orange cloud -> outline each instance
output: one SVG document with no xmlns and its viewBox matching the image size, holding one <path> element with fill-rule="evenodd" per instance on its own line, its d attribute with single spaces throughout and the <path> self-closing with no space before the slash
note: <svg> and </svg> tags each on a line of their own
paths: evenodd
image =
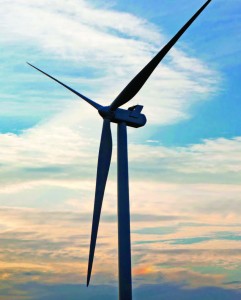
<svg viewBox="0 0 241 300">
<path fill-rule="evenodd" d="M 155 268 L 151 266 L 145 266 L 143 267 L 138 267 L 133 269 L 133 275 L 138 276 L 142 275 L 146 275 L 151 274 L 156 272 Z"/>
</svg>

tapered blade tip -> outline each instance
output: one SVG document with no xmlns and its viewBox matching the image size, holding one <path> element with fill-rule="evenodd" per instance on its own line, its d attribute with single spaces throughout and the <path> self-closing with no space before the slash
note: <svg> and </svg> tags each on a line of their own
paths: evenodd
<svg viewBox="0 0 241 300">
<path fill-rule="evenodd" d="M 34 67 L 31 63 L 27 62 L 26 63 L 32 67 Z"/>
<path fill-rule="evenodd" d="M 90 277 L 88 276 L 86 285 L 88 288 L 90 281 Z"/>
</svg>

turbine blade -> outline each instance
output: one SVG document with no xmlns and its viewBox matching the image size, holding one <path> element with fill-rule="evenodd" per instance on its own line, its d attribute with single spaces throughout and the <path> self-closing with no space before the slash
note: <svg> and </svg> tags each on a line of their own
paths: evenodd
<svg viewBox="0 0 241 300">
<path fill-rule="evenodd" d="M 131 100 L 139 91 L 145 83 L 146 81 L 157 66 L 169 51 L 188 28 L 200 14 L 212 0 L 208 0 L 193 16 L 178 32 L 161 50 L 142 70 L 138 73 L 122 91 L 112 103 L 110 106 L 110 110 L 116 110 L 117 108 Z"/>
<path fill-rule="evenodd" d="M 60 81 L 48 74 L 38 68 L 27 62 L 27 64 L 39 71 L 47 76 L 60 84 L 78 96 L 84 100 L 97 109 L 97 110 L 101 108 L 102 106 L 90 99 L 79 93 L 70 87 L 66 85 Z"/>
<path fill-rule="evenodd" d="M 112 140 L 110 124 L 110 120 L 104 118 L 103 124 L 101 140 L 100 144 L 98 161 L 97 170 L 96 184 L 95 197 L 93 217 L 92 224 L 92 228 L 90 244 L 89 259 L 88 265 L 87 280 L 87 286 L 89 285 L 91 274 L 93 262 L 96 243 L 97 236 L 100 217 L 102 204 L 104 195 L 105 188 L 109 170 L 111 160 L 112 150 Z"/>
</svg>

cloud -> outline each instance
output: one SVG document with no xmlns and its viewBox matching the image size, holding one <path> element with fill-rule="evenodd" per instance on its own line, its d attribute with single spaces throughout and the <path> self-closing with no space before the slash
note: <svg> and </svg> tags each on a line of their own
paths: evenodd
<svg viewBox="0 0 241 300">
<path fill-rule="evenodd" d="M 131 157 L 132 161 L 146 160 L 149 156 L 149 161 L 156 161 L 161 164 L 166 168 L 169 168 L 177 171 L 181 173 L 190 173 L 194 174 L 201 173 L 207 173 L 211 174 L 226 173 L 232 172 L 239 176 L 240 170 L 240 160 L 241 138 L 239 137 L 229 139 L 225 138 L 209 139 L 204 140 L 199 144 L 195 144 L 184 147 L 174 147 L 170 148 L 161 146 L 137 145 L 131 145 L 132 152 Z"/>
<path fill-rule="evenodd" d="M 185 282 L 186 287 L 214 285 L 221 286 L 225 283 L 233 281 L 240 267 L 241 262 L 239 241 L 229 237 L 239 236 L 239 225 L 231 229 L 235 232 L 231 234 L 229 225 L 233 224 L 233 220 L 223 222 L 221 227 L 221 218 L 214 221 L 213 217 L 209 217 L 213 222 L 207 222 L 205 226 L 196 227 L 181 225 L 186 217 L 165 216 L 158 214 L 159 218 L 146 219 L 139 221 L 134 212 L 131 224 L 132 234 L 133 279 L 135 285 L 143 283 L 156 283 L 173 281 L 181 283 Z M 9 208 L 0 209 L 1 275 L 8 280 L 13 280 L 17 283 L 31 281 L 42 282 L 50 284 L 63 283 L 76 283 L 85 282 L 91 224 L 91 213 L 67 211 L 46 211 L 38 209 L 14 208 Z M 116 283 L 117 277 L 117 226 L 113 215 L 107 215 L 103 209 L 98 239 L 93 274 L 93 283 L 102 284 L 109 282 Z M 196 236 L 197 230 L 200 236 L 206 236 L 211 238 L 195 243 L 180 243 L 180 241 L 189 240 Z M 152 230 L 156 225 L 162 229 L 162 235 L 156 230 Z M 237 283 L 228 285 L 236 288 Z M 197 216 L 193 215 L 191 220 L 192 222 Z M 153 243 L 145 243 L 151 239 Z"/>
<path fill-rule="evenodd" d="M 203 143 L 184 147 L 169 148 L 161 146 L 138 145 L 130 144 L 129 158 L 130 162 L 130 193 L 132 213 L 157 217 L 155 212 L 160 211 L 167 216 L 174 214 L 176 218 L 179 216 L 187 218 L 190 213 L 201 215 L 206 220 L 206 216 L 215 215 L 215 219 L 219 217 L 227 221 L 232 218 L 234 223 L 240 211 L 240 149 L 240 137 L 232 139 L 205 140 Z M 2 146 L 0 150 L 1 178 L 0 201 L 1 205 L 35 207 L 50 209 L 73 210 L 77 209 L 92 214 L 98 146 L 98 132 L 93 132 L 93 137 L 89 138 L 89 134 L 82 134 L 81 127 L 75 127 L 75 118 L 71 119 L 67 116 L 61 115 L 45 124 L 27 131 L 22 135 L 7 134 L 1 135 Z M 116 156 L 114 147 L 112 165 L 105 196 L 105 212 L 111 214 L 115 213 L 116 202 L 112 200 L 116 198 Z M 67 126 L 61 125 L 64 119 Z M 95 129 L 100 132 L 100 127 Z"/>
<path fill-rule="evenodd" d="M 83 106 L 83 116 L 79 120 L 79 108 L 77 103 L 75 108 L 71 108 L 65 113 L 59 114 L 47 122 L 27 130 L 20 134 L 0 134 L 1 142 L 0 155 L 1 193 L 8 191 L 34 186 L 43 184 L 66 185 L 72 186 L 79 181 L 92 181 L 94 184 L 101 126 L 101 120 L 97 120 L 97 125 L 93 129 L 91 124 L 92 120 L 89 116 L 89 107 Z M 132 144 L 132 138 L 133 132 L 130 132 L 129 161 L 131 180 L 140 181 L 146 180 L 158 182 L 163 181 L 176 183 L 181 182 L 190 183 L 239 184 L 241 171 L 240 165 L 241 138 L 237 137 L 231 139 L 219 138 L 211 140 L 205 140 L 201 143 L 183 147 L 175 147 L 169 148 L 156 144 Z M 113 171 L 116 166 L 116 145 L 114 140 L 114 148 L 110 178 L 113 178 Z M 112 126 L 113 138 L 116 133 L 115 126 Z"/>
<path fill-rule="evenodd" d="M 5 0 L 2 5 L 5 13 L 0 15 L 3 23 L 1 40 L 6 47 L 6 51 L 13 46 L 20 49 L 20 55 L 28 56 L 30 60 L 67 83 L 82 85 L 82 92 L 98 100 L 106 99 L 105 104 L 109 103 L 154 55 L 167 39 L 162 35 L 157 27 L 143 19 L 127 13 L 121 12 L 108 8 L 101 8 L 87 2 L 73 0 L 69 1 L 67 7 L 65 1 L 36 1 L 15 1 L 10 4 Z M 134 101 L 146 100 L 141 102 L 148 104 L 145 109 L 149 123 L 160 124 L 171 124 L 190 117 L 189 112 L 191 106 L 198 102 L 206 99 L 217 92 L 220 77 L 215 71 L 208 68 L 204 62 L 190 56 L 180 49 L 174 49 L 154 74 Z M 53 113 L 57 109 L 60 97 L 67 95 L 62 88 L 44 78 L 33 70 L 22 67 L 19 61 L 13 72 L 18 73 L 16 84 L 10 88 L 8 81 L 4 86 L 4 91 L 12 93 L 15 89 L 19 92 L 15 97 L 17 109 L 6 107 L 15 114 L 27 114 L 34 112 L 44 114 L 44 107 L 39 105 L 39 101 L 47 105 L 42 92 L 43 88 L 47 91 L 52 103 L 48 102 L 46 113 L 53 109 Z M 19 97 L 25 97 L 25 105 Z M 62 103 L 64 110 L 68 103 Z M 19 79 L 23 83 L 18 87 Z M 21 49 L 24 42 L 26 49 Z M 24 105 L 27 109 L 20 109 Z"/>
</svg>

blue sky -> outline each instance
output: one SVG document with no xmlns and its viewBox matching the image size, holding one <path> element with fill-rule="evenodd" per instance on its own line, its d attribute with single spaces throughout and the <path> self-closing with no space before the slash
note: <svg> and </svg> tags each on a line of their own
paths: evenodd
<svg viewBox="0 0 241 300">
<path fill-rule="evenodd" d="M 107 106 L 137 73 L 197 10 L 205 2 L 200 0 L 115 1 L 59 0 L 15 0 L 2 2 L 1 18 L 0 155 L 0 266 L 0 290 L 6 299 L 59 299 L 58 290 L 70 291 L 73 300 L 79 292 L 83 299 L 94 297 L 101 290 L 105 299 L 116 299 L 117 276 L 116 187 L 116 125 L 112 126 L 114 149 L 112 163 L 105 198 L 92 281 L 93 288 L 86 291 L 83 286 L 85 282 L 97 159 L 101 126 L 101 119 L 91 107 L 65 89 L 28 66 L 27 61 L 46 71 L 90 98 Z M 241 6 L 239 1 L 214 0 L 164 59 L 138 94 L 126 107 L 142 103 L 148 122 L 144 128 L 128 130 L 131 190 L 133 282 L 136 300 L 146 293 L 155 299 L 159 299 L 159 293 L 173 294 L 173 299 L 202 299 L 207 292 L 211 299 L 240 299 L 241 258 L 240 253 L 241 150 L 240 101 L 241 30 L 240 25 Z"/>
</svg>

